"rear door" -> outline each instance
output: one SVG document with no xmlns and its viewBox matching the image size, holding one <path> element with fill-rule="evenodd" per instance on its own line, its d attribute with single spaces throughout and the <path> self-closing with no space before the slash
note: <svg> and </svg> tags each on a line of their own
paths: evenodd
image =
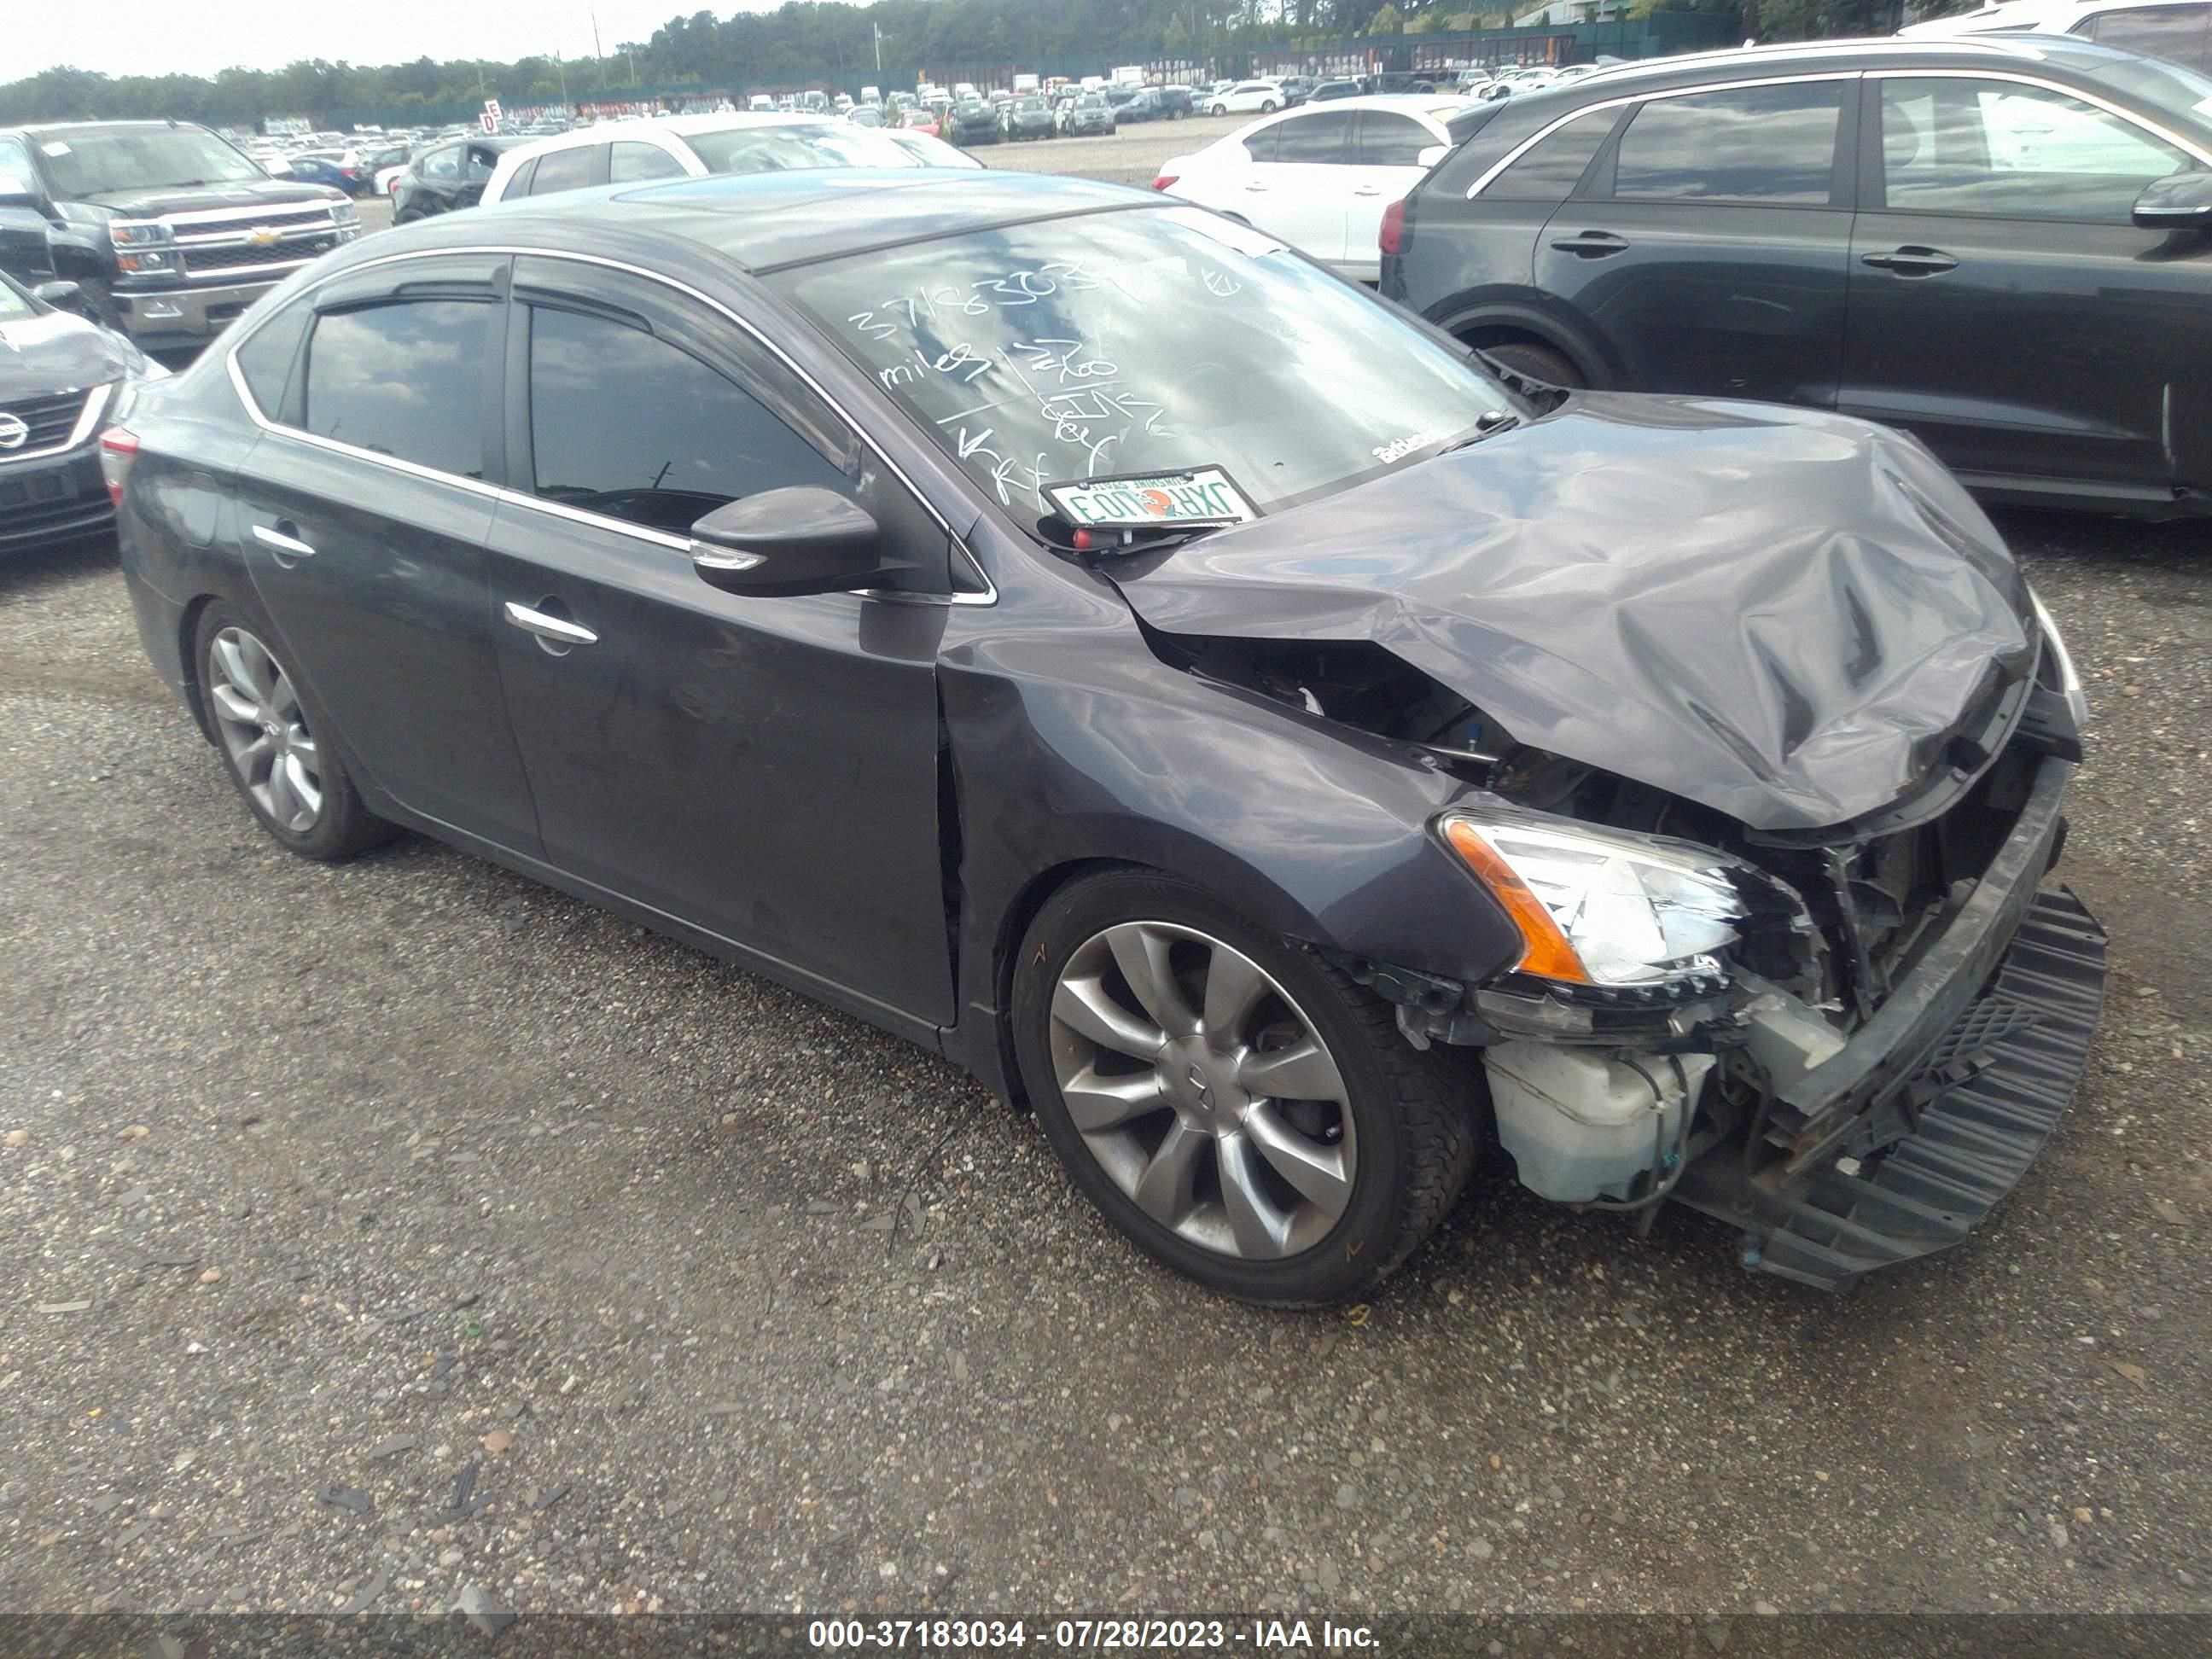
<svg viewBox="0 0 2212 1659">
<path fill-rule="evenodd" d="M 527 256 L 518 260 L 507 353 L 507 497 L 491 534 L 500 668 L 551 862 L 575 876 L 747 950 L 824 996 L 934 1028 L 954 1014 L 939 808 L 936 652 L 949 609 L 922 596 L 737 597 L 706 585 L 689 556 L 688 526 L 724 501 L 784 486 L 814 485 L 850 495 L 874 516 L 887 541 L 932 566 L 928 598 L 950 598 L 949 538 L 896 480 L 870 463 L 845 424 L 725 318 L 656 282 L 571 261 Z"/>
<path fill-rule="evenodd" d="M 1661 94 L 1638 102 L 1585 179 L 1582 191 L 1552 216 L 1534 250 L 1534 285 L 1570 308 L 1607 343 L 1622 388 L 1830 405 L 1840 375 L 1851 214 L 1852 169 L 1838 162 L 1856 112 L 1853 75 L 1838 74 Z"/>
<path fill-rule="evenodd" d="M 1380 271 L 1379 234 L 1383 212 L 1391 203 L 1400 199 L 1424 176 L 1419 157 L 1424 150 L 1444 142 L 1420 121 L 1403 112 L 1373 108 L 1359 109 L 1342 189 L 1344 206 L 1343 252 L 1339 264 L 1345 273 L 1364 282 L 1376 282 Z"/>
<path fill-rule="evenodd" d="M 1843 409 L 1914 430 L 1951 466 L 1981 481 L 2090 480 L 2121 492 L 2162 494 L 2178 471 L 2202 482 L 2212 418 L 2212 246 L 2203 235 L 2139 229 L 2130 222 L 2134 199 L 2151 179 L 2200 164 L 2162 137 L 2069 90 L 2010 76 L 1872 74 L 1867 82 L 1866 199 L 1855 228 Z"/>
<path fill-rule="evenodd" d="M 493 650 L 484 545 L 495 497 L 486 479 L 498 447 L 497 356 L 506 258 L 453 254 L 413 259 L 336 281 L 315 294 L 300 357 L 283 374 L 272 364 L 264 382 L 279 404 L 240 469 L 234 488 L 242 555 L 255 588 L 307 682 L 367 779 L 416 813 L 507 848 L 536 851 L 536 822 L 501 694 Z M 282 314 L 264 331 L 281 342 Z"/>
<path fill-rule="evenodd" d="M 1344 200 L 1351 181 L 1355 111 L 1320 108 L 1294 112 L 1255 137 L 1255 144 L 1272 137 L 1272 145 L 1258 149 L 1242 189 L 1243 204 L 1231 204 L 1226 209 L 1319 261 L 1336 265 L 1345 258 Z"/>
</svg>

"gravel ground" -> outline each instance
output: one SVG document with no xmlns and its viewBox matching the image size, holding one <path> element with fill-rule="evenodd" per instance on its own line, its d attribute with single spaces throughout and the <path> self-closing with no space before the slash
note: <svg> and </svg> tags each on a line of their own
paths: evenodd
<svg viewBox="0 0 2212 1659">
<path fill-rule="evenodd" d="M 260 835 L 139 653 L 111 547 L 52 550 L 0 567 L 0 1607 L 439 1609 L 471 1584 L 520 1609 L 1440 1611 L 2212 1610 L 2212 1302 L 2203 1295 L 2212 864 L 2203 836 L 2212 676 L 2212 531 L 2017 515 L 2003 520 L 2082 661 L 2097 708 L 2067 872 L 2114 933 L 2112 1005 L 2082 1096 L 2025 1186 L 1962 1249 L 1831 1300 L 1741 1273 L 1723 1231 L 1672 1212 L 1641 1242 L 1621 1220 L 1545 1206 L 1495 1165 L 1370 1310 L 1274 1316 L 1212 1299 L 1132 1254 L 1070 1193 L 1034 1127 L 920 1051 L 486 865 L 416 839 L 337 869 L 292 860 Z"/>
</svg>

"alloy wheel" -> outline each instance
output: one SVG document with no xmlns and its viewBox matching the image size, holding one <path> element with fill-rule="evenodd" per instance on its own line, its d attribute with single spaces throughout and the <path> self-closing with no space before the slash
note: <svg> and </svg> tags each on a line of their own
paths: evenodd
<svg viewBox="0 0 2212 1659">
<path fill-rule="evenodd" d="M 1087 940 L 1070 956 L 1053 991 L 1049 1043 L 1056 1081 L 1069 1118 L 1104 1172 L 1147 1216 L 1185 1240 L 1220 1254 L 1251 1261 L 1295 1255 L 1321 1242 L 1342 1218 L 1354 1193 L 1357 1148 L 1346 1085 L 1322 1037 L 1277 980 L 1236 948 L 1189 927 L 1143 921 L 1112 926 Z"/>
<path fill-rule="evenodd" d="M 235 626 L 222 629 L 210 641 L 209 701 L 225 751 L 254 803 L 280 828 L 296 836 L 313 830 L 324 805 L 320 753 L 291 682 L 264 644 L 249 631 Z"/>
</svg>

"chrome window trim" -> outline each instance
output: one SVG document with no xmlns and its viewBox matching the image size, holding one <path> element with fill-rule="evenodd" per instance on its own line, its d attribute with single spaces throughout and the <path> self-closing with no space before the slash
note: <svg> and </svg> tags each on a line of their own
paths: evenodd
<svg viewBox="0 0 2212 1659">
<path fill-rule="evenodd" d="M 2005 70 L 1977 67 L 1880 69 L 1865 71 L 1869 78 L 1990 80 L 2025 85 L 2055 93 L 2093 106 L 2195 159 L 2201 165 L 2212 168 L 2212 149 L 2099 94 L 2074 85 L 2055 82 L 2045 76 Z M 1885 206 L 1872 211 L 1923 211 L 1911 209 L 1891 209 Z"/>
<path fill-rule="evenodd" d="M 329 281 L 394 264 L 452 255 L 531 256 L 567 260 L 632 274 L 685 295 L 725 318 L 763 347 L 830 408 L 923 507 L 984 587 L 984 592 L 898 596 L 908 601 L 970 605 L 994 605 L 999 596 L 995 585 L 962 537 L 913 480 L 837 399 L 781 347 L 727 306 L 684 283 L 642 267 L 603 256 L 535 247 L 472 245 L 397 252 L 325 273 L 296 291 L 290 301 L 300 300 Z M 238 353 L 266 324 L 266 317 L 245 328 L 228 330 L 225 363 L 234 391 L 252 420 L 259 428 L 430 480 L 451 483 L 498 501 L 605 529 L 689 555 L 690 540 L 501 487 L 331 440 L 270 420 L 258 406 L 238 362 Z M 853 590 L 867 596 L 876 590 Z"/>
<path fill-rule="evenodd" d="M 88 442 L 113 392 L 116 382 L 107 382 L 91 389 L 85 396 L 77 416 L 67 436 L 59 442 L 38 449 L 0 453 L 0 466 L 66 454 Z"/>
<path fill-rule="evenodd" d="M 1465 198 L 1472 200 L 1529 149 L 1562 127 L 1592 113 L 1663 100 L 1761 87 L 1860 80 L 1869 70 L 1840 70 L 1797 75 L 1764 76 L 1709 82 L 1644 92 L 1625 93 L 1613 98 L 1593 101 L 1566 112 L 1514 148 L 1468 186 Z"/>
</svg>

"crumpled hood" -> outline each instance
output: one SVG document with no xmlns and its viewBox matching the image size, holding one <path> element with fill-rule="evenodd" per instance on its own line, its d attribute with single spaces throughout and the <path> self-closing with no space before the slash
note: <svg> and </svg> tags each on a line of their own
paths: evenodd
<svg viewBox="0 0 2212 1659">
<path fill-rule="evenodd" d="M 0 405 L 104 384 L 142 371 L 143 359 L 130 341 L 74 315 L 56 312 L 40 316 L 0 319 Z"/>
<path fill-rule="evenodd" d="M 1841 823 L 1886 805 L 1923 776 L 1945 735 L 1990 691 L 1993 669 L 2019 672 L 2033 649 L 2026 586 L 1991 524 L 1938 462 L 1915 441 L 1865 422 L 1777 405 L 1584 393 L 1547 416 L 1358 488 L 1158 554 L 1111 561 L 1105 567 L 1144 621 L 1169 634 L 1376 641 L 1486 710 L 1521 740 L 1719 809 L 1755 830 L 1805 829 Z"/>
</svg>

